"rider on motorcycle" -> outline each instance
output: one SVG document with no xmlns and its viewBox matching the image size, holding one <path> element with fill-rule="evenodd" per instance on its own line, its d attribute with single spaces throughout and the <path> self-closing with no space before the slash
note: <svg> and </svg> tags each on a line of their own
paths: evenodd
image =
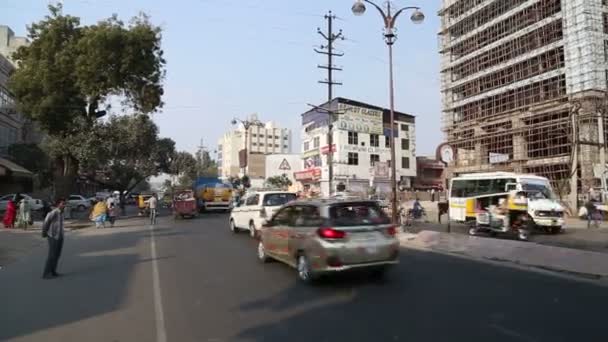
<svg viewBox="0 0 608 342">
<path fill-rule="evenodd" d="M 421 217 L 423 212 L 424 212 L 424 209 L 419 201 L 419 200 L 417 197 L 413 203 L 412 214 L 414 218 L 419 218 Z"/>
</svg>

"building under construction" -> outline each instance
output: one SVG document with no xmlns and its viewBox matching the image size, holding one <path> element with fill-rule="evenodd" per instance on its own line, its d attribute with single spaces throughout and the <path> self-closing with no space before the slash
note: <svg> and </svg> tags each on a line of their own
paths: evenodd
<svg viewBox="0 0 608 342">
<path fill-rule="evenodd" d="M 454 160 L 448 167 L 448 175 L 484 171 L 511 171 L 543 175 L 551 180 L 560 196 L 570 192 L 571 186 L 578 185 L 578 191 L 585 191 L 590 187 L 604 186 L 602 176 L 605 169 L 605 142 L 608 134 L 604 131 L 608 81 L 608 0 L 444 0 L 440 14 L 442 25 L 439 35 L 440 46 L 443 130 L 447 141 L 454 151 Z"/>
</svg>

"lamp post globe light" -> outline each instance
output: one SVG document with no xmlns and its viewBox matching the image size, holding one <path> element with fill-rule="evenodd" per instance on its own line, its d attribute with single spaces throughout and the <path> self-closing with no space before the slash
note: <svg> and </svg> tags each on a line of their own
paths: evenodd
<svg viewBox="0 0 608 342">
<path fill-rule="evenodd" d="M 420 24 L 424 21 L 425 17 L 419 7 L 411 6 L 401 8 L 395 11 L 391 1 L 387 1 L 384 9 L 375 3 L 369 0 L 356 0 L 352 7 L 352 11 L 354 15 L 359 16 L 363 15 L 366 10 L 366 3 L 377 9 L 383 20 L 384 24 L 384 37 L 388 48 L 389 56 L 389 88 L 390 110 L 391 144 L 390 142 L 391 158 L 391 189 L 392 199 L 391 203 L 392 219 L 393 223 L 397 223 L 397 192 L 396 155 L 395 138 L 396 138 L 394 106 L 394 89 L 393 66 L 393 53 L 392 46 L 398 38 L 394 32 L 396 19 L 406 10 L 413 10 L 410 20 L 415 24 Z"/>
</svg>

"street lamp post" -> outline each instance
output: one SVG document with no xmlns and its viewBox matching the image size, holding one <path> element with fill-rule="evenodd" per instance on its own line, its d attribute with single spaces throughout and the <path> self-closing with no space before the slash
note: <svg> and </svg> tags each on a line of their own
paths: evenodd
<svg viewBox="0 0 608 342">
<path fill-rule="evenodd" d="M 237 118 L 233 118 L 232 122 L 231 120 L 232 125 L 236 125 L 237 123 L 241 123 L 245 130 L 244 143 L 245 155 L 246 163 L 242 171 L 244 176 L 246 174 L 246 169 L 248 165 L 249 157 L 248 134 L 249 128 L 253 126 L 261 127 L 264 126 L 262 122 L 256 118 L 242 120 Z"/>
<path fill-rule="evenodd" d="M 353 14 L 359 16 L 364 14 L 366 10 L 365 3 L 368 3 L 378 10 L 384 21 L 384 35 L 385 41 L 388 47 L 389 57 L 389 83 L 390 115 L 391 139 L 390 147 L 391 151 L 391 166 L 392 210 L 392 219 L 393 223 L 397 223 L 397 195 L 396 154 L 395 139 L 396 137 L 394 109 L 394 89 L 393 66 L 393 52 L 392 47 L 397 39 L 395 32 L 395 23 L 400 14 L 407 10 L 414 10 L 411 19 L 413 23 L 418 24 L 422 23 L 425 17 L 418 7 L 405 7 L 398 10 L 393 13 L 393 6 L 390 0 L 386 2 L 386 11 L 378 5 L 368 0 L 357 0 L 352 7 Z"/>
</svg>

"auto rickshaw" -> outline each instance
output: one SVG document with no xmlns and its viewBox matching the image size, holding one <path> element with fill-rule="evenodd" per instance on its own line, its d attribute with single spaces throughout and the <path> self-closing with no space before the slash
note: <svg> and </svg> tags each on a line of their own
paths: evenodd
<svg viewBox="0 0 608 342">
<path fill-rule="evenodd" d="M 534 223 L 529 216 L 528 211 L 528 202 L 527 193 L 523 191 L 514 190 L 509 192 L 506 198 L 500 198 L 498 206 L 492 205 L 486 208 L 478 208 L 474 224 L 469 229 L 469 235 L 476 235 L 481 232 L 489 232 L 492 236 L 500 233 L 507 234 L 515 234 L 519 240 L 527 241 L 533 228 Z"/>
</svg>

